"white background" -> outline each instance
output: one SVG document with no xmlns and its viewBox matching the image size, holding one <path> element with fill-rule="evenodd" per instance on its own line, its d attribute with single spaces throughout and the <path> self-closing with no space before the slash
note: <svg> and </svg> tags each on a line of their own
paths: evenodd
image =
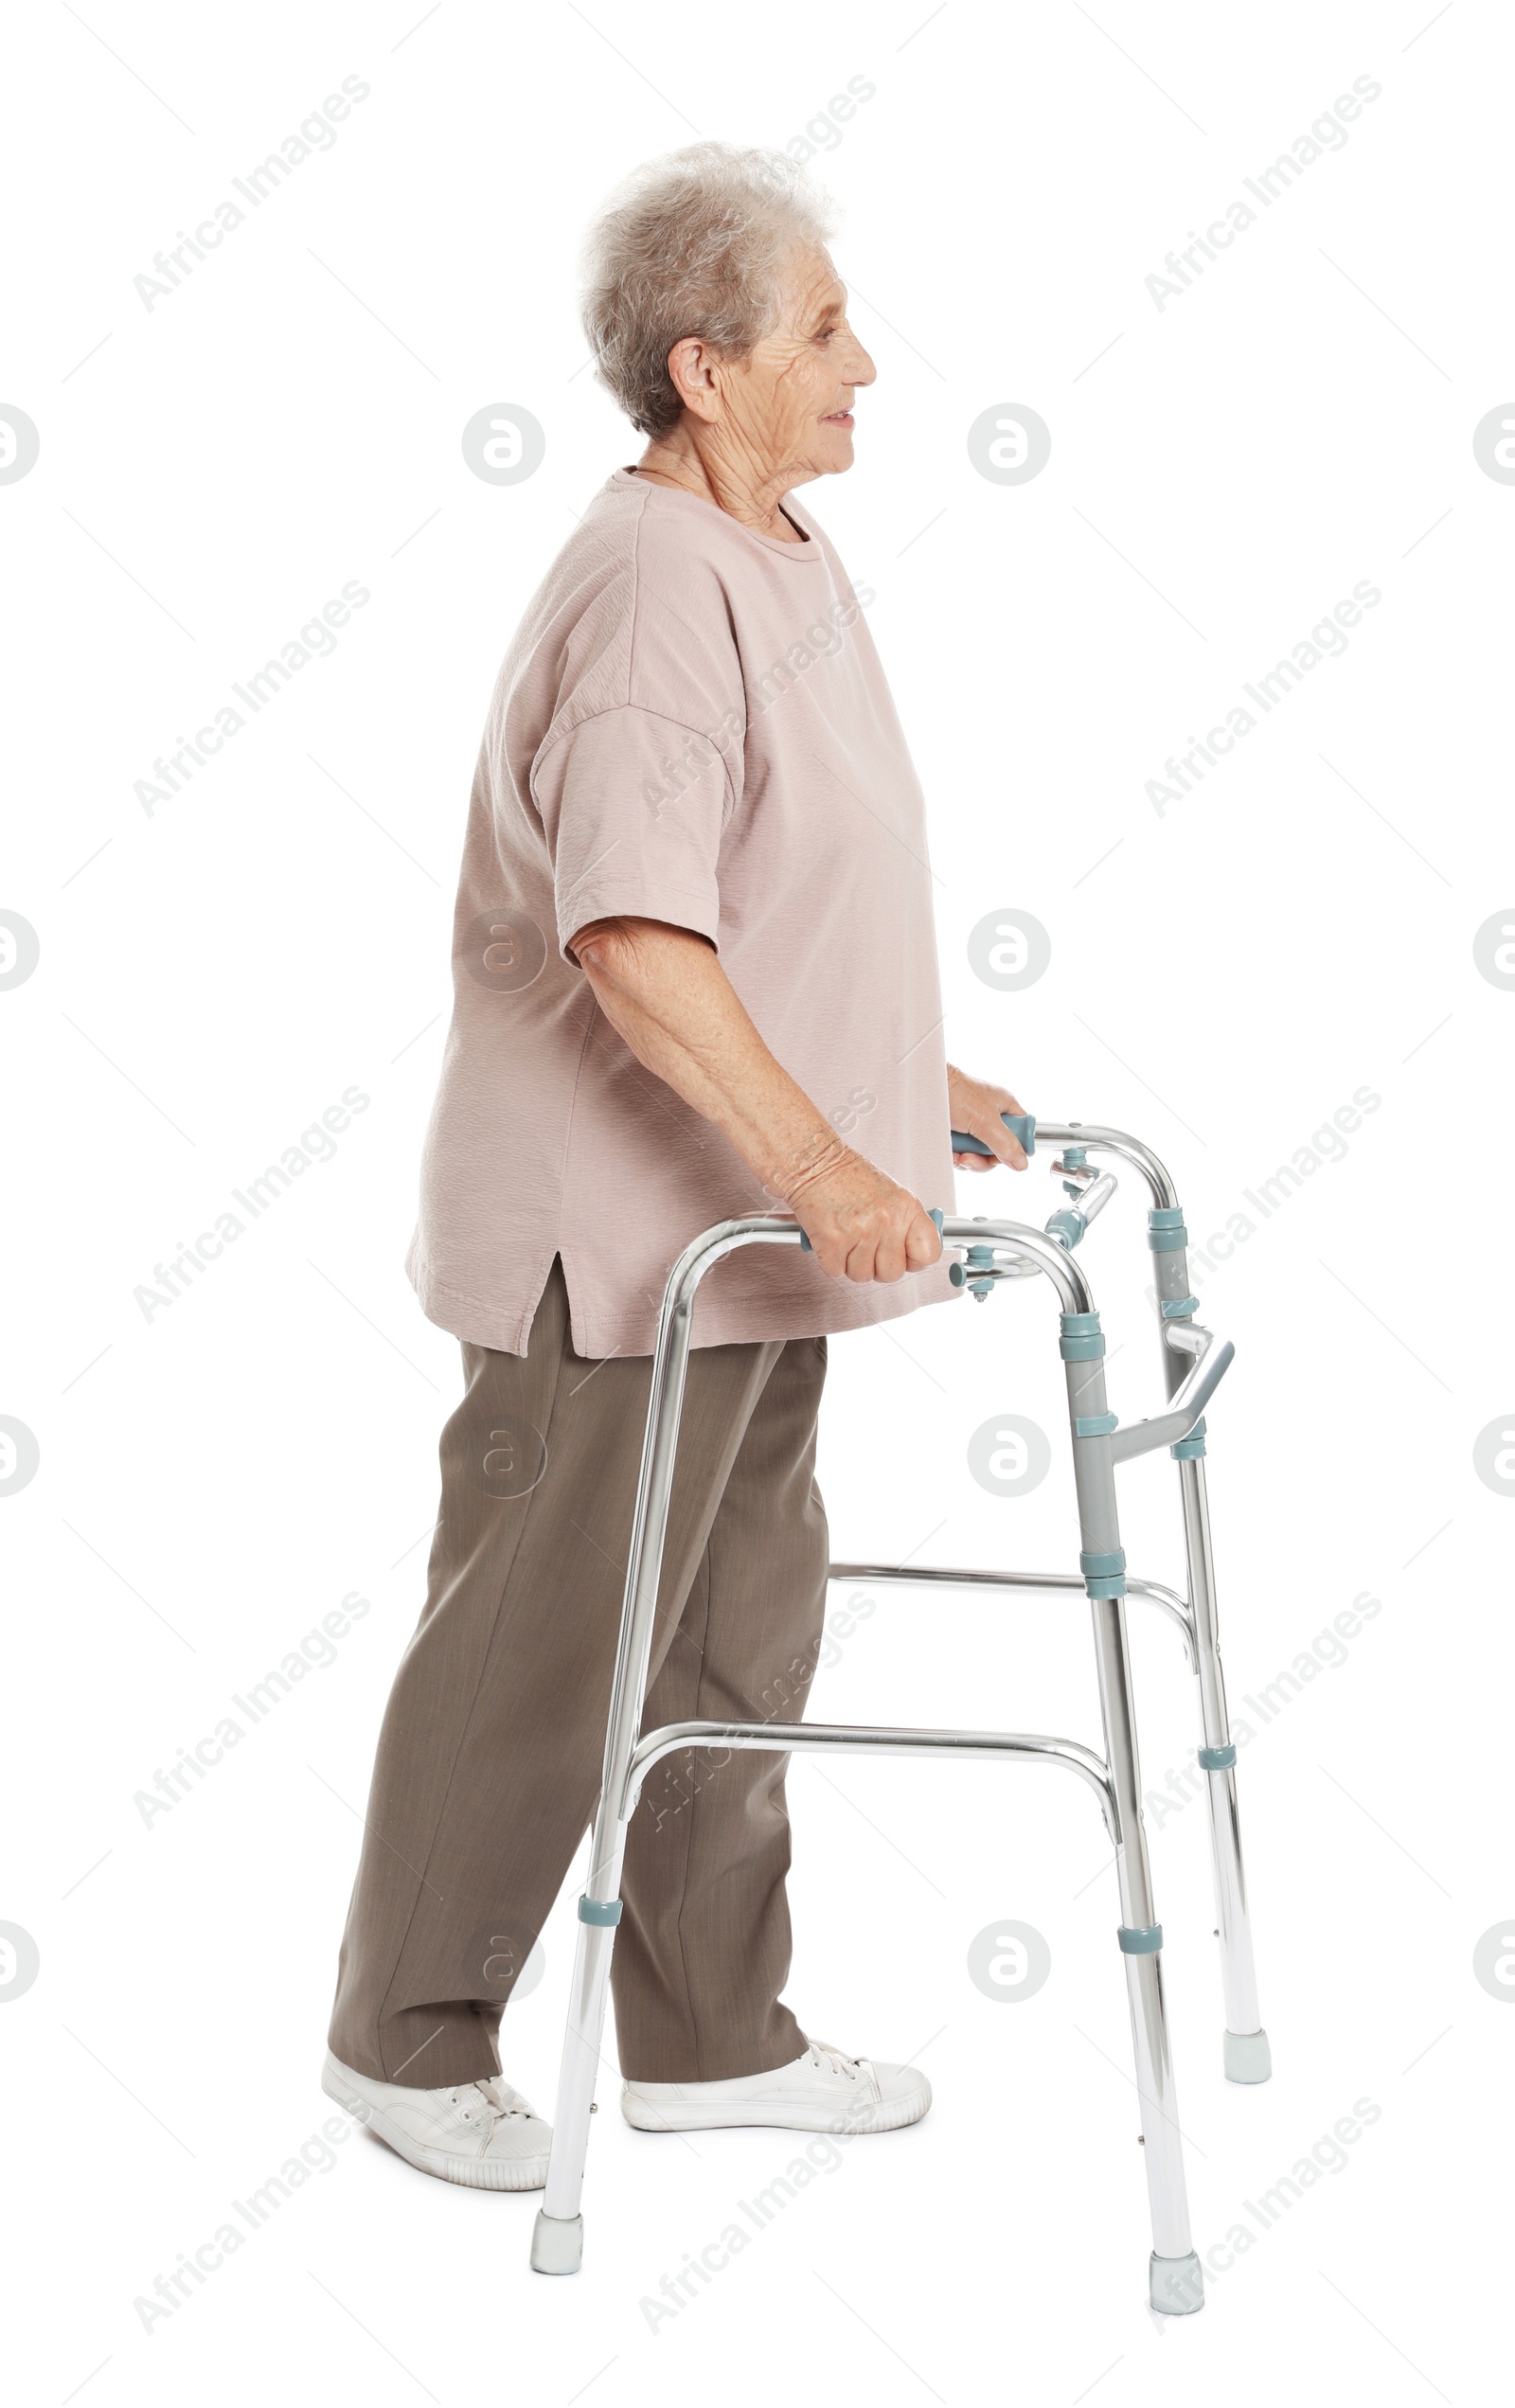
<svg viewBox="0 0 1515 2408">
<path fill-rule="evenodd" d="M 1459 0 L 1222 10 L 1060 0 L 741 9 L 441 2 L 248 11 L 85 2 L 11 18 L 5 145 L 11 271 L 4 401 L 27 412 L 42 454 L 1 488 L 12 834 L 0 901 L 37 930 L 40 966 L 5 994 L 11 1221 L 1 1409 L 36 1435 L 41 1464 L 0 1503 L 7 1546 L 4 1917 L 33 1936 L 41 1972 L 0 2011 L 18 2277 L 7 2321 L 16 2398 L 1474 2401 L 1506 2355 L 1509 2051 L 1515 2017 L 1473 1979 L 1475 1944 L 1511 1909 L 1505 1697 L 1511 1507 L 1473 1466 L 1477 1434 L 1510 1409 L 1509 996 L 1472 938 L 1507 905 L 1510 491 L 1476 463 L 1473 426 L 1515 391 L 1507 284 L 1511 28 L 1504 10 Z M 319 2130 L 316 2086 L 378 1716 L 420 1605 L 437 1436 L 458 1388 L 454 1342 L 422 1319 L 400 1269 L 445 1024 L 449 918 L 472 765 L 493 673 L 525 602 L 630 430 L 586 367 L 573 299 L 582 226 L 609 183 L 698 134 L 785 145 L 857 74 L 877 86 L 815 164 L 847 223 L 835 248 L 877 380 L 847 480 L 805 493 L 858 578 L 930 799 L 950 1051 L 1048 1116 L 1143 1134 L 1174 1166 L 1195 1237 L 1257 1225 L 1203 1280 L 1204 1317 L 1238 1343 L 1212 1415 L 1212 1494 L 1270 2087 L 1224 2083 L 1203 1809 L 1149 1810 L 1196 2240 L 1216 2270 L 1202 2316 L 1161 2327 L 1145 2310 L 1149 2239 L 1109 1853 L 1090 1800 L 1071 1783 L 994 1768 L 794 1764 L 796 1963 L 789 1997 L 811 2032 L 880 2057 L 920 2056 L 936 2105 L 919 2127 L 855 2144 L 676 2315 L 640 2305 L 796 2151 L 772 2132 L 654 2141 L 626 2131 L 603 2085 L 580 2278 L 527 2271 L 532 2199 L 430 2182 L 358 2133 L 170 2315 L 143 2329 L 137 2300 Z M 1050 1297 L 1041 1287 L 837 1343 L 822 1476 L 840 1554 L 1066 1567 L 1077 1551 Z M 1085 1609 L 897 1592 L 840 1647 L 811 1710 L 1098 1739 Z M 1381 590 L 1344 656 L 1324 662 L 1218 769 L 1160 816 L 1143 793 L 1360 580 Z M 153 764 L 351 580 L 372 599 L 312 665 L 150 816 L 133 795 Z M 370 85 L 334 145 L 146 310 L 133 284 L 350 74 Z M 146 1827 L 133 1798 L 351 1591 L 370 1600 L 338 1649 L 172 1810 Z M 1144 284 L 1167 255 L 1369 75 L 1382 93 L 1201 280 L 1159 311 Z M 355 1085 L 372 1099 L 343 1138 L 169 1310 L 133 1298 L 272 1159 Z M 1110 1333 L 1112 1403 L 1138 1415 L 1159 1390 L 1134 1179 L 1088 1247 Z M 1132 1609 L 1147 1783 L 1191 1759 L 1196 1701 L 1172 1631 Z M 545 1976 L 505 2026 L 508 2075 L 551 2111 L 578 1869 L 544 1932 Z M 1160 1457 L 1121 1474 L 1132 1568 L 1182 1578 L 1174 1477 Z M 967 1439 L 989 1415 L 1039 1419 L 1054 1468 L 1014 1501 L 978 1489 Z M 486 404 L 528 409 L 546 434 L 541 469 L 513 488 L 469 472 L 459 436 Z M 1045 1935 L 1052 1975 L 1035 1998 L 985 1997 L 967 1971 L 972 1939 L 1013 1917 Z M 1358 2101 L 1381 2111 L 1346 2155 L 1231 2260 L 1223 2237 Z M 1264 1222 L 1243 1201 L 1364 1086 L 1382 1099 L 1332 1160 Z M 973 470 L 970 423 L 1020 401 L 1046 420 L 1051 458 L 1032 483 Z M 966 944 L 986 914 L 1034 914 L 1051 965 L 1019 994 L 971 970 Z M 1263 1726 L 1243 1701 L 1366 1592 L 1362 1632 Z M 1060 1194 L 1038 1161 L 1012 1207 L 1040 1221 Z"/>
</svg>

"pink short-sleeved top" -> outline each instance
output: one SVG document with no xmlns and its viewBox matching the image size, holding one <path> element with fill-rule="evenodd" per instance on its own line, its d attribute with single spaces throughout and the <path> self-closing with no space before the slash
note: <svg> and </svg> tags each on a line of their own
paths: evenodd
<svg viewBox="0 0 1515 2408">
<path fill-rule="evenodd" d="M 713 504 L 617 469 L 599 490 L 529 605 L 497 679 L 471 797 L 453 940 L 454 1007 L 423 1156 L 419 1221 L 405 1265 L 428 1317 L 464 1339 L 521 1354 L 555 1255 L 562 1257 L 579 1354 L 650 1354 L 668 1267 L 702 1228 L 734 1215 L 780 1210 L 719 1131 L 641 1064 L 607 1021 L 565 945 L 590 920 L 621 914 L 673 923 L 708 938 L 769 1048 L 850 1144 L 931 1205 L 953 1202 L 946 1078 L 922 795 L 856 592 L 821 527 L 792 500 L 783 505 L 803 544 L 758 535 Z M 952 1295 L 944 1263 L 889 1285 L 834 1280 L 796 1249 L 750 1248 L 724 1258 L 704 1278 L 692 1320 L 695 1346 L 817 1335 L 890 1318 Z"/>
</svg>

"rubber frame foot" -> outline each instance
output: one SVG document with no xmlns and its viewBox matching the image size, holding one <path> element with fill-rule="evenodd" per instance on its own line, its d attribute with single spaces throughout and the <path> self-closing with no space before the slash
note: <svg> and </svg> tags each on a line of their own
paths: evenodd
<svg viewBox="0 0 1515 2408">
<path fill-rule="evenodd" d="M 529 2262 L 533 2270 L 545 2274 L 563 2275 L 574 2274 L 580 2270 L 583 2248 L 583 2222 L 581 2215 L 569 2219 L 552 2218 L 540 2209 L 535 2220 Z"/>
<path fill-rule="evenodd" d="M 1187 2315 L 1198 2311 L 1203 2305 L 1203 2274 L 1197 2255 L 1192 2252 L 1182 2257 L 1164 2257 L 1153 2252 L 1150 2263 L 1150 2302 L 1154 2312 L 1170 2315 Z"/>
<path fill-rule="evenodd" d="M 1251 2034 L 1239 2035 L 1226 2029 L 1223 2041 L 1224 2077 L 1231 2082 L 1240 2084 L 1256 2084 L 1267 2081 L 1272 2074 L 1271 2050 L 1266 2031 L 1262 2029 Z"/>
</svg>

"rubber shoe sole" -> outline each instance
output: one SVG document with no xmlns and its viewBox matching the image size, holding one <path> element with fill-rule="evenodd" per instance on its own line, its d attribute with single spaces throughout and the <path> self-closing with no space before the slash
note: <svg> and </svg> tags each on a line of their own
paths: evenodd
<svg viewBox="0 0 1515 2408">
<path fill-rule="evenodd" d="M 369 2103 L 352 2085 L 340 2062 L 329 2053 L 322 2076 L 322 2091 L 356 2121 L 365 2125 L 405 2161 L 419 2170 L 463 2186 L 490 2191 L 529 2191 L 544 2187 L 548 2162 L 546 2154 L 516 2163 L 462 2158 L 438 2150 L 425 2150 L 380 2108 Z"/>
<path fill-rule="evenodd" d="M 829 2114 L 816 2104 L 779 2100 L 658 2101 L 643 2099 L 628 2087 L 623 2091 L 622 2112 L 626 2121 L 640 2132 L 665 2132 L 758 2127 L 824 2133 L 845 2137 L 888 2132 L 919 2121 L 933 2102 L 929 2081 L 921 2075 L 911 2088 L 895 2098 L 870 2103 L 853 2118 L 840 2099 Z"/>
</svg>

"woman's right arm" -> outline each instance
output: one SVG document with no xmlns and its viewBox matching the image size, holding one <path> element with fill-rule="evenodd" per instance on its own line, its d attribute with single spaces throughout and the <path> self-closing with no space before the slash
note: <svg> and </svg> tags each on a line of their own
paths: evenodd
<svg viewBox="0 0 1515 2408">
<path fill-rule="evenodd" d="M 610 919 L 588 923 L 577 932 L 567 950 L 577 958 L 604 1014 L 640 1061 L 722 1131 L 765 1189 L 779 1198 L 801 1223 L 824 1271 L 854 1280 L 892 1282 L 938 1260 L 941 1251 L 939 1235 L 919 1201 L 847 1146 L 766 1046 L 707 940 L 690 931 L 649 919 Z"/>
</svg>

